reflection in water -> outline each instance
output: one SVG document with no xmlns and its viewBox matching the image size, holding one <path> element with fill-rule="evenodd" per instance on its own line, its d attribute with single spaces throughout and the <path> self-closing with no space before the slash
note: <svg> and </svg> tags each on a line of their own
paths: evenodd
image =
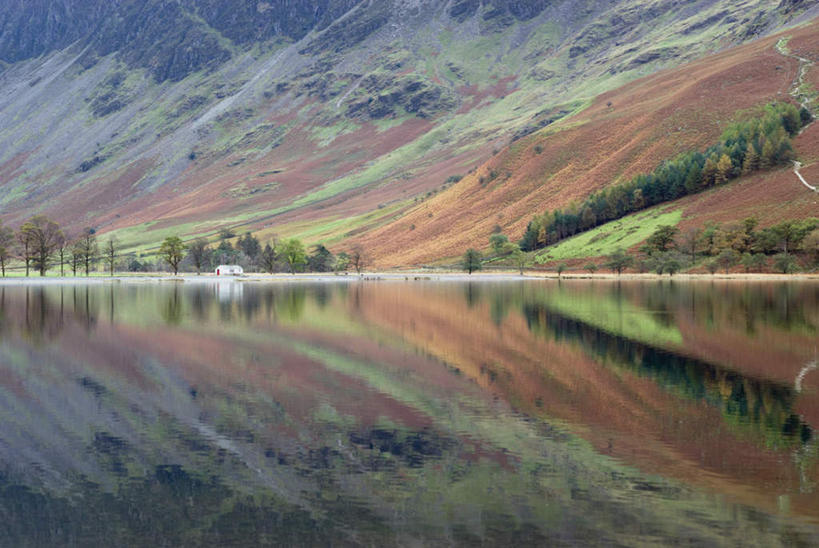
<svg viewBox="0 0 819 548">
<path fill-rule="evenodd" d="M 639 375 L 649 377 L 659 385 L 685 398 L 704 401 L 718 408 L 729 423 L 753 430 L 753 437 L 764 441 L 767 446 L 785 447 L 808 443 L 812 438 L 812 429 L 794 412 L 795 392 L 790 386 L 744 376 L 740 373 L 698 360 L 624 339 L 587 325 L 549 312 L 545 307 L 535 305 L 526 307 L 525 314 L 532 330 L 560 341 L 578 342 L 582 348 L 605 363 L 632 369 Z"/>
<path fill-rule="evenodd" d="M 816 500 L 819 378 L 810 367 L 819 317 L 819 287 L 812 285 L 585 284 L 536 282 L 499 284 L 371 283 L 258 285 L 234 282 L 0 287 L 0 512 L 4 517 L 0 545 L 375 544 L 505 544 L 666 543 L 684 538 L 699 544 L 767 544 L 819 543 L 819 504 Z"/>
<path fill-rule="evenodd" d="M 800 370 L 799 374 L 797 376 L 794 384 L 794 388 L 797 393 L 802 392 L 802 384 L 807 374 L 811 372 L 816 370 L 818 365 L 819 365 L 819 361 L 813 360 Z"/>
</svg>

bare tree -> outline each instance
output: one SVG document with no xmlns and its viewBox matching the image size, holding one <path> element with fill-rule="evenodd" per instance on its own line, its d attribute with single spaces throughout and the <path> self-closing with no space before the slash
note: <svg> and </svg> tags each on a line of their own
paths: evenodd
<svg viewBox="0 0 819 548">
<path fill-rule="evenodd" d="M 114 275 L 115 262 L 117 255 L 118 246 L 118 242 L 116 238 L 112 236 L 106 241 L 105 246 L 105 255 L 107 263 L 108 263 L 110 276 Z"/>
<path fill-rule="evenodd" d="M 76 277 L 77 272 L 80 268 L 80 266 L 83 262 L 83 255 L 81 243 L 78 239 L 77 241 L 71 242 L 69 251 L 70 255 L 72 275 Z"/>
<path fill-rule="evenodd" d="M 0 223 L 0 269 L 2 272 L 2 276 L 5 277 L 6 264 L 11 258 L 13 250 L 14 238 L 14 232 L 12 228 L 3 226 Z"/>
<path fill-rule="evenodd" d="M 33 238 L 33 232 L 36 228 L 29 222 L 25 222 L 20 228 L 16 234 L 16 238 L 18 242 L 18 250 L 19 258 L 25 263 L 25 274 L 27 278 L 29 276 L 31 263 L 33 259 L 33 251 L 34 247 Z"/>
<path fill-rule="evenodd" d="M 55 253 L 64 240 L 64 236 L 58 224 L 42 215 L 38 215 L 33 217 L 21 227 L 19 237 L 21 244 L 24 248 L 23 258 L 26 262 L 27 276 L 32 260 L 41 276 L 45 276 Z"/>
<path fill-rule="evenodd" d="M 678 238 L 676 242 L 678 249 L 688 255 L 692 263 L 696 262 L 696 257 L 701 248 L 700 244 L 701 242 L 703 232 L 701 228 L 695 227 L 691 227 L 684 231 Z"/>
<path fill-rule="evenodd" d="M 65 269 L 66 255 L 70 253 L 70 246 L 72 245 L 69 238 L 63 235 L 58 244 L 57 253 L 59 257 L 60 269 L 60 276 L 63 277 L 65 276 Z"/>
<path fill-rule="evenodd" d="M 355 245 L 351 250 L 349 255 L 350 259 L 350 263 L 359 275 L 363 272 L 362 271 L 366 265 L 367 260 L 362 247 L 359 245 Z"/>
<path fill-rule="evenodd" d="M 95 229 L 91 228 L 86 228 L 76 243 L 76 249 L 79 254 L 81 264 L 84 264 L 86 278 L 89 274 L 91 265 L 97 258 L 99 252 Z"/>
</svg>

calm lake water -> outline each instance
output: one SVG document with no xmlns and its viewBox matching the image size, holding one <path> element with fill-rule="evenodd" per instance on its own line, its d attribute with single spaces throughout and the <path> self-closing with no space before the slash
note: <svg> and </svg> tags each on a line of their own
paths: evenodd
<svg viewBox="0 0 819 548">
<path fill-rule="evenodd" d="M 83 285 L 0 285 L 0 546 L 365 545 L 734 545 L 819 545 L 819 283 L 540 282 L 360 282 L 316 284 L 208 283 L 126 283 Z"/>
</svg>

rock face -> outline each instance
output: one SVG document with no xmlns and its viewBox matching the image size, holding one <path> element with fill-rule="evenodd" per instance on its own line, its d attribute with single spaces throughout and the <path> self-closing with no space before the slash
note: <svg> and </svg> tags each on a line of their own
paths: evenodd
<svg viewBox="0 0 819 548">
<path fill-rule="evenodd" d="M 0 60 L 10 63 L 32 58 L 73 45 L 89 48 L 85 61 L 89 65 L 98 57 L 118 52 L 129 66 L 148 68 L 158 81 L 179 80 L 198 70 L 217 66 L 232 57 L 226 43 L 244 46 L 271 39 L 297 41 L 313 30 L 321 31 L 359 4 L 361 0 L 272 0 L 267 2 L 258 0 L 183 0 L 179 2 L 167 0 L 10 0 L 0 5 Z"/>
</svg>

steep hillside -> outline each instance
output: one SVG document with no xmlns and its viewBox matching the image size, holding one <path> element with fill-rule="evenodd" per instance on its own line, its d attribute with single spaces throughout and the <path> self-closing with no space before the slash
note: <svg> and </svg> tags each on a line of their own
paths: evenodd
<svg viewBox="0 0 819 548">
<path fill-rule="evenodd" d="M 493 160 L 526 183 L 504 199 L 520 201 L 533 192 L 539 199 L 504 213 L 481 199 L 471 199 L 475 215 L 488 218 L 477 233 L 463 230 L 463 211 L 444 224 L 430 224 L 428 213 L 416 208 L 401 224 L 379 229 L 455 176 L 464 174 L 513 140 L 513 152 L 534 144 L 526 135 L 552 125 L 592 127 L 601 117 L 616 125 L 648 105 L 638 94 L 656 95 L 646 80 L 584 110 L 594 97 L 639 77 L 802 21 L 818 12 L 809 2 L 709 1 L 636 0 L 612 2 L 444 0 L 312 0 L 308 2 L 200 0 L 164 1 L 17 0 L 0 5 L 0 213 L 12 225 L 33 213 L 46 212 L 75 233 L 87 225 L 115 234 L 129 246 L 151 246 L 168 234 L 211 234 L 223 226 L 298 235 L 332 244 L 378 228 L 367 239 L 383 264 L 404 264 L 459 252 L 461 241 L 445 232 L 475 235 L 498 222 L 516 232 L 526 216 L 552 194 L 535 180 L 555 155 L 544 152 L 541 166 L 514 166 L 506 153 Z M 765 53 L 780 69 L 713 112 L 727 116 L 744 104 L 751 105 L 792 75 L 794 61 L 776 57 L 762 41 L 740 51 Z M 656 155 L 710 135 L 693 125 L 684 142 L 657 143 Z M 408 254 L 392 255 L 376 243 L 386 236 L 404 244 Z M 652 164 L 648 156 L 628 168 L 612 166 L 596 173 L 601 176 Z M 587 184 L 555 197 L 558 203 L 595 186 Z M 458 194 L 475 185 L 476 175 L 449 191 Z M 434 233 L 443 236 L 441 245 L 432 249 L 424 242 Z M 720 67 L 741 53 L 721 56 Z M 634 140 L 658 135 L 643 131 Z"/>
<path fill-rule="evenodd" d="M 564 207 L 608 185 L 651 170 L 682 151 L 703 149 L 715 142 L 728 123 L 747 114 L 749 110 L 775 100 L 787 100 L 800 71 L 798 59 L 781 54 L 775 46 L 782 36 L 776 35 L 674 69 L 663 71 L 599 96 L 588 109 L 566 121 L 515 142 L 465 177 L 458 185 L 415 206 L 403 218 L 359 238 L 382 265 L 421 264 L 461 254 L 467 247 L 485 247 L 494 227 L 499 224 L 513 240 L 520 237 L 533 214 Z M 719 189 L 682 200 L 683 224 L 733 220 L 754 215 L 766 225 L 788 217 L 805 217 L 819 213 L 816 195 L 805 188 L 789 168 L 748 178 Z M 793 142 L 799 157 L 805 166 L 805 177 L 815 176 L 819 151 L 819 127 L 814 123 Z M 786 33 L 790 50 L 807 59 L 819 59 L 819 31 L 812 25 Z M 816 70 L 807 70 L 806 81 L 814 82 Z"/>
</svg>

